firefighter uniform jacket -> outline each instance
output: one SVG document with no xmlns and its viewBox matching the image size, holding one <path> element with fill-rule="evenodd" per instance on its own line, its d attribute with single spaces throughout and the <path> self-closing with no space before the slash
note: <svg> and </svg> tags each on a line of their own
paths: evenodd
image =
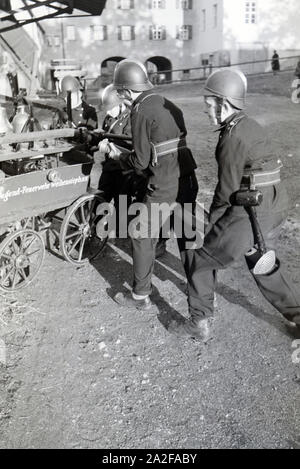
<svg viewBox="0 0 300 469">
<path fill-rule="evenodd" d="M 148 176 L 148 186 L 151 193 L 151 198 L 159 201 L 163 201 L 167 202 L 176 200 L 178 189 L 178 181 L 180 177 L 186 176 L 192 173 L 196 167 L 194 159 L 190 150 L 185 146 L 181 148 L 175 148 L 167 154 L 158 157 L 158 164 L 153 166 L 153 146 L 158 144 L 176 139 L 184 139 L 187 133 L 183 116 L 182 111 L 170 101 L 150 90 L 141 94 L 137 99 L 133 105 L 131 116 L 131 126 L 132 132 L 134 153 L 127 155 L 122 155 L 120 159 L 122 167 L 126 169 L 132 168 L 136 171 L 142 171 Z"/>
<path fill-rule="evenodd" d="M 253 171 L 257 172 L 271 170 L 279 166 L 278 159 L 275 157 L 269 142 L 266 138 L 264 129 L 254 120 L 248 117 L 245 113 L 241 111 L 227 119 L 220 129 L 220 135 L 218 144 L 216 150 L 216 158 L 218 165 L 218 181 L 210 211 L 210 221 L 213 225 L 226 211 L 232 204 L 234 194 L 240 189 L 243 178 L 245 172 Z M 267 211 L 271 208 L 273 213 L 287 209 L 287 197 L 285 191 L 281 189 L 279 184 L 277 188 L 276 200 L 274 202 L 274 191 L 273 187 L 262 188 L 264 199 L 262 205 L 258 209 L 260 213 Z M 272 200 L 272 206 L 270 204 Z"/>
<path fill-rule="evenodd" d="M 212 316 L 214 311 L 214 293 L 216 286 L 216 270 L 225 269 L 245 256 L 247 266 L 263 296 L 287 319 L 300 325 L 300 302 L 299 295 L 285 272 L 281 261 L 277 258 L 274 269 L 266 275 L 255 273 L 254 268 L 257 261 L 255 245 L 257 240 L 252 228 L 252 223 L 246 207 L 234 205 L 234 194 L 241 188 L 243 190 L 256 188 L 263 193 L 263 203 L 256 208 L 260 226 L 266 245 L 267 250 L 276 250 L 276 246 L 281 227 L 287 217 L 288 201 L 286 190 L 280 180 L 280 172 L 278 162 L 268 144 L 264 131 L 257 122 L 249 118 L 242 112 L 238 112 L 227 120 L 221 128 L 219 141 L 216 150 L 216 156 L 218 164 L 218 184 L 216 188 L 210 214 L 211 225 L 208 227 L 202 248 L 195 251 L 194 257 L 188 280 L 188 298 L 190 314 L 194 318 L 202 319 Z"/>
</svg>

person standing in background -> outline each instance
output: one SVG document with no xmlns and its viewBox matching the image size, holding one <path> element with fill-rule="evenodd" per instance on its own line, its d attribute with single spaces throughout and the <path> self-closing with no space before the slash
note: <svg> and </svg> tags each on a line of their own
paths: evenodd
<svg viewBox="0 0 300 469">
<path fill-rule="evenodd" d="M 279 56 L 276 50 L 274 50 L 274 53 L 272 57 L 272 61 L 271 63 L 274 76 L 280 71 L 280 65 Z"/>
</svg>

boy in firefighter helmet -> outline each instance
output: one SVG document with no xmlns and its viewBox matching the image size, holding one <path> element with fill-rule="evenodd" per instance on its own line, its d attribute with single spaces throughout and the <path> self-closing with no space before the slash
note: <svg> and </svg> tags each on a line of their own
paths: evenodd
<svg viewBox="0 0 300 469">
<path fill-rule="evenodd" d="M 116 146 L 105 139 L 100 142 L 99 147 L 100 160 L 104 155 L 104 160 L 102 163 L 102 170 L 98 186 L 98 189 L 102 191 L 105 199 L 108 202 L 114 199 L 116 210 L 118 210 L 119 200 L 119 195 L 128 196 L 127 204 L 131 203 L 129 199 L 132 194 L 134 183 L 134 171 L 127 172 L 124 175 L 120 162 L 108 156 L 115 150 L 125 152 L 129 152 L 133 149 L 131 143 L 125 141 Z M 102 126 L 102 130 L 106 133 L 124 135 L 131 137 L 130 117 L 130 108 L 127 103 L 119 97 L 116 90 L 112 84 L 102 90 L 100 99 L 101 109 L 106 113 Z"/>
<path fill-rule="evenodd" d="M 209 117 L 212 123 L 219 126 L 218 130 L 220 134 L 216 152 L 218 167 L 218 181 L 210 210 L 210 223 L 202 248 L 195 251 L 193 266 L 188 279 L 188 300 L 191 318 L 180 324 L 173 324 L 173 331 L 181 336 L 190 336 L 205 339 L 209 337 L 209 324 L 213 315 L 217 269 L 224 269 L 245 255 L 247 265 L 258 287 L 265 298 L 287 319 L 300 327 L 300 305 L 299 296 L 287 278 L 280 261 L 274 255 L 275 261 L 268 271 L 258 272 L 256 268 L 259 257 L 248 208 L 236 205 L 237 196 L 242 188 L 242 194 L 251 197 L 258 192 L 263 200 L 257 208 L 259 224 L 268 249 L 275 249 L 275 244 L 282 224 L 286 218 L 288 206 L 287 194 L 280 180 L 280 171 L 281 163 L 274 155 L 266 139 L 265 130 L 254 120 L 248 117 L 244 112 L 247 87 L 246 77 L 238 70 L 216 70 L 208 79 L 205 85 L 205 101 Z"/>
<path fill-rule="evenodd" d="M 76 128 L 81 127 L 85 127 L 91 130 L 97 128 L 98 124 L 96 109 L 85 101 L 83 94 L 83 87 L 78 78 L 74 77 L 70 75 L 66 75 L 62 80 L 60 84 L 60 88 L 62 97 L 67 101 L 68 92 L 71 96 L 70 107 L 72 109 L 67 109 L 67 113 L 71 115 L 66 115 L 66 120 L 71 120 L 72 126 Z"/>
</svg>

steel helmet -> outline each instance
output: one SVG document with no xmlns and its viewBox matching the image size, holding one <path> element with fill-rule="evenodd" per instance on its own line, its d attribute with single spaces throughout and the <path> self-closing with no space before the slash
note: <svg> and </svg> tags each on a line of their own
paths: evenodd
<svg viewBox="0 0 300 469">
<path fill-rule="evenodd" d="M 65 94 L 69 91 L 72 92 L 78 91 L 82 88 L 80 83 L 78 79 L 73 76 L 69 75 L 66 76 L 65 75 L 61 81 L 60 86 L 60 88 L 62 93 Z"/>
<path fill-rule="evenodd" d="M 247 90 L 247 78 L 241 71 L 229 69 L 222 69 L 214 72 L 209 76 L 207 80 L 204 88 L 205 92 L 205 96 L 213 96 L 227 99 L 231 105 L 238 109 L 243 109 L 245 106 L 245 102 Z"/>
<path fill-rule="evenodd" d="M 101 105 L 107 110 L 109 110 L 113 108 L 122 104 L 122 100 L 118 97 L 117 91 L 113 84 L 110 84 L 102 90 L 101 91 L 100 97 Z"/>
<path fill-rule="evenodd" d="M 134 60 L 125 59 L 118 63 L 115 69 L 113 83 L 115 88 L 119 90 L 122 89 L 127 89 L 138 92 L 141 92 L 149 90 L 153 88 L 153 86 L 149 79 L 147 71 L 145 67 L 140 61 Z"/>
</svg>

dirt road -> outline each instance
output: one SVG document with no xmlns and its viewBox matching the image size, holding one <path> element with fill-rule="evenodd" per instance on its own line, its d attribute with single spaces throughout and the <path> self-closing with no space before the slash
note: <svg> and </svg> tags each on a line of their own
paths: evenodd
<svg viewBox="0 0 300 469">
<path fill-rule="evenodd" d="M 213 338 L 206 346 L 190 341 L 180 341 L 168 334 L 164 326 L 169 318 L 179 313 L 186 314 L 183 274 L 174 242 L 170 243 L 168 254 L 157 263 L 154 276 L 156 309 L 149 313 L 117 308 L 110 297 L 131 280 L 131 262 L 129 242 L 119 241 L 106 247 L 104 255 L 91 265 L 78 269 L 47 253 L 39 280 L 17 295 L 0 295 L 0 343 L 6 347 L 6 366 L 0 364 L 0 448 L 230 448 L 300 448 L 300 365 L 292 345 L 294 340 L 283 319 L 262 298 L 242 262 L 219 275 L 218 302 Z M 290 214 L 280 238 L 280 255 L 296 284 L 300 289 L 300 207 L 300 162 L 299 107 L 291 103 L 288 98 L 254 94 L 249 97 L 249 114 L 257 117 L 265 126 L 285 166 L 284 173 L 291 198 Z M 199 164 L 197 173 L 200 185 L 199 200 L 209 203 L 214 188 L 216 167 L 212 152 L 217 138 L 208 125 L 196 84 L 163 90 L 184 109 L 189 133 L 189 141 Z"/>
</svg>

